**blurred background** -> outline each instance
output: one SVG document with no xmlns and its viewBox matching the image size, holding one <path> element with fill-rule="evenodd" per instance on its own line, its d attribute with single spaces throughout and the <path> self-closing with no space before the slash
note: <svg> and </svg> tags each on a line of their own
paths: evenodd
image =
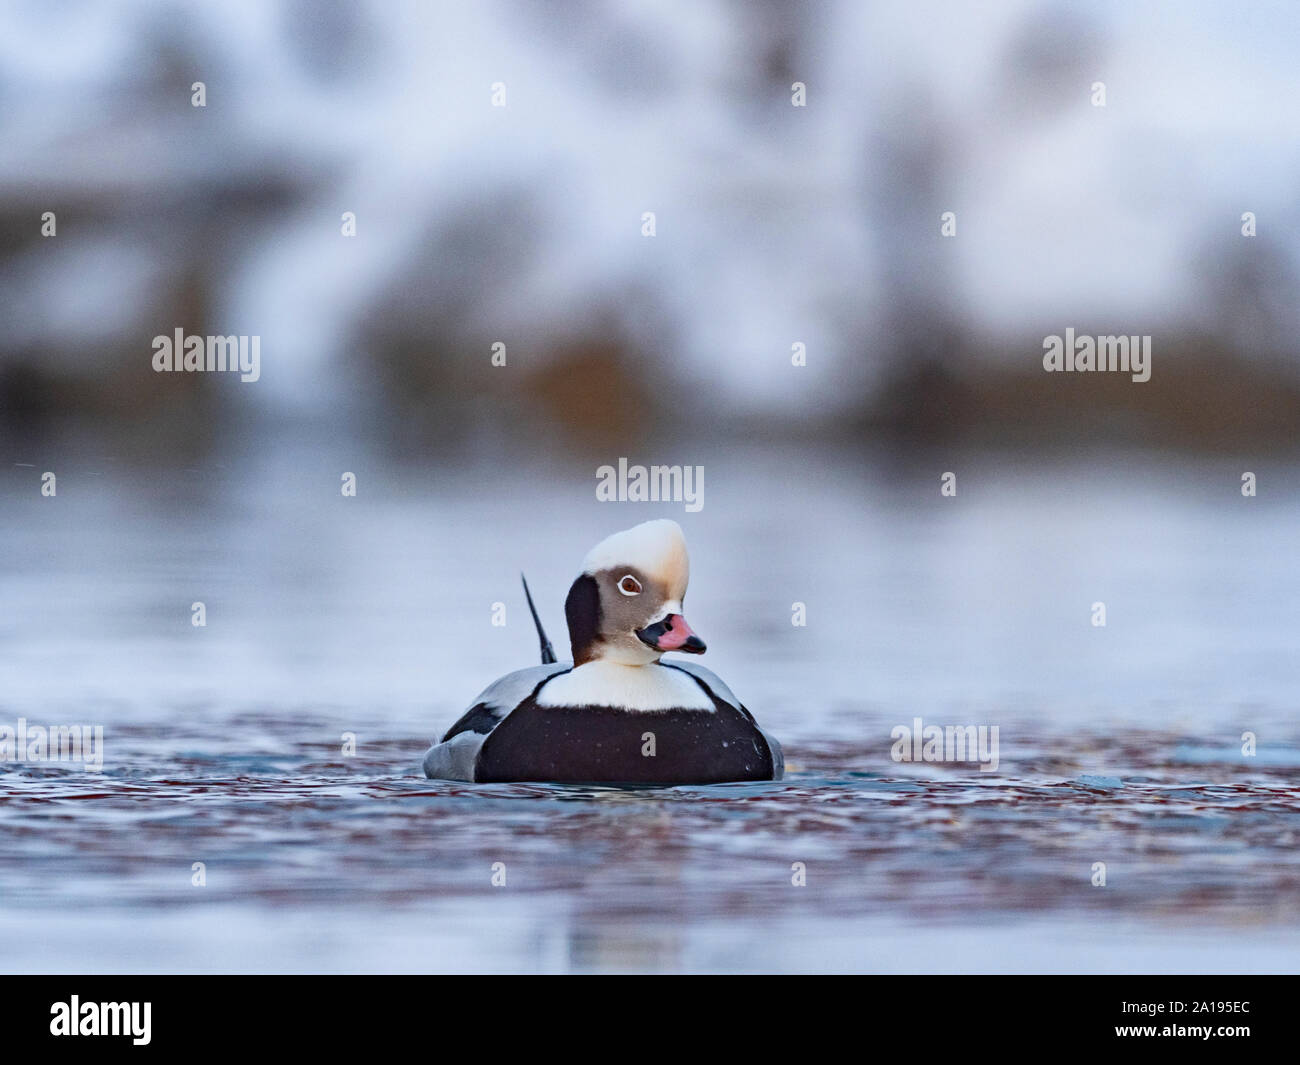
<svg viewBox="0 0 1300 1065">
<path fill-rule="evenodd" d="M 1023 0 L 987 4 L 691 2 L 512 4 L 284 2 L 60 4 L 8 2 L 0 61 L 0 408 L 12 443 L 80 434 L 117 455 L 186 463 L 217 444 L 302 419 L 363 440 L 393 459 L 458 462 L 544 434 L 551 447 L 617 447 L 667 434 L 1007 442 L 1030 450 L 1104 441 L 1210 449 L 1293 446 L 1300 403 L 1296 364 L 1300 151 L 1295 5 Z M 150 338 L 178 327 L 200 334 L 261 334 L 264 370 L 256 388 L 199 375 L 172 380 L 149 371 Z M 1139 388 L 1117 375 L 1074 381 L 1041 372 L 1041 339 L 1072 325 L 1079 333 L 1154 335 L 1155 374 Z M 41 238 L 39 218 L 56 211 L 59 236 Z M 942 212 L 956 212 L 957 236 L 940 236 Z M 340 236 L 342 212 L 356 213 L 356 238 Z M 206 83 L 207 107 L 191 107 L 192 82 Z M 808 367 L 791 368 L 793 343 L 807 345 Z M 508 369 L 489 362 L 495 341 L 508 348 Z M 657 236 L 641 236 L 642 212 L 656 213 Z M 1244 211 L 1256 213 L 1258 236 L 1241 236 Z M 791 106 L 793 82 L 807 85 L 807 107 Z M 1106 107 L 1091 105 L 1093 82 L 1105 82 Z M 506 107 L 490 106 L 493 84 L 504 83 Z"/>
<path fill-rule="evenodd" d="M 103 778 L 53 766 L 0 767 L 0 926 L 13 968 L 465 968 L 559 968 L 1293 968 L 1300 879 L 1296 638 L 1300 631 L 1300 350 L 1300 10 L 1289 0 L 1218 3 L 1040 0 L 777 3 L 759 0 L 451 4 L 314 0 L 61 3 L 8 0 L 0 11 L 0 716 L 106 725 Z M 651 516 L 680 520 L 692 550 L 691 616 L 716 670 L 787 747 L 792 784 L 736 798 L 458 793 L 418 777 L 421 754 L 490 680 L 537 655 L 516 575 L 525 569 L 557 650 L 565 651 L 562 599 L 587 547 Z M 1001 726 L 1001 773 L 890 761 L 890 728 L 914 719 Z M 260 335 L 262 378 L 152 372 L 154 336 Z M 704 505 L 596 502 L 596 468 L 619 461 L 704 467 Z M 1151 334 L 1153 375 L 1043 373 L 1043 337 Z M 532 890 L 494 910 L 480 873 L 504 855 Z M 790 909 L 787 870 L 794 859 L 818 862 L 805 903 Z M 957 915 L 972 922 L 962 937 L 941 930 L 917 953 L 909 918 L 931 931 Z M 1126 876 L 1105 896 L 1087 883 L 1100 854 Z M 202 858 L 212 887 L 196 896 L 188 870 Z M 343 731 L 358 735 L 357 759 L 338 755 Z M 1243 731 L 1260 736 L 1259 757 L 1241 756 Z M 53 904 L 84 923 L 38 919 Z"/>
</svg>

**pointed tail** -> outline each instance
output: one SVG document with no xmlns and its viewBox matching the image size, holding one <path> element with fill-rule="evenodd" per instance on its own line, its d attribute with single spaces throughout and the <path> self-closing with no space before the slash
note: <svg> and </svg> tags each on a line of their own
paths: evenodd
<svg viewBox="0 0 1300 1065">
<path fill-rule="evenodd" d="M 547 637 L 533 602 L 525 577 L 520 573 L 528 605 L 536 627 L 540 643 L 541 657 L 542 664 L 556 663 L 557 659 L 552 646 Z"/>
</svg>

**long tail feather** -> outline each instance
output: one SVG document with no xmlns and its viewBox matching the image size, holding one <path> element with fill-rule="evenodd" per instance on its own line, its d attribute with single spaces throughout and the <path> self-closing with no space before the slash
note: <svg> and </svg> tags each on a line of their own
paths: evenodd
<svg viewBox="0 0 1300 1065">
<path fill-rule="evenodd" d="M 534 604 L 524 575 L 520 573 L 528 605 L 536 627 L 540 643 L 541 657 L 542 664 L 556 663 L 557 659 L 551 643 L 547 637 Z"/>
</svg>

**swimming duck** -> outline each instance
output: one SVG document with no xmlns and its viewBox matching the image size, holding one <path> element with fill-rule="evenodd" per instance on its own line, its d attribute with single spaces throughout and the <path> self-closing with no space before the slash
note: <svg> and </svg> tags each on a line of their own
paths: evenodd
<svg viewBox="0 0 1300 1065">
<path fill-rule="evenodd" d="M 524 582 L 525 591 L 542 646 L 542 664 L 506 674 L 481 693 L 462 717 L 427 752 L 422 765 L 427 777 L 475 782 L 551 782 L 676 784 L 781 779 L 784 768 L 781 746 L 757 725 L 752 715 L 716 675 L 691 661 L 662 661 L 666 652 L 701 655 L 707 647 L 682 616 L 689 566 L 684 536 L 677 522 L 661 518 L 609 536 L 589 552 L 567 596 L 565 610 L 574 661 L 557 663 Z"/>
</svg>

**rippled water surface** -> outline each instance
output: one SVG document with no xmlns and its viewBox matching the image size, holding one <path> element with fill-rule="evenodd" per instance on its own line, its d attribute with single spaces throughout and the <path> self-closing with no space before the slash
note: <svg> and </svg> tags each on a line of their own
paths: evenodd
<svg viewBox="0 0 1300 1065">
<path fill-rule="evenodd" d="M 1295 717 L 1296 507 L 1266 500 L 1245 509 L 1227 470 L 1163 466 L 1023 470 L 975 462 L 955 506 L 905 472 L 850 462 L 817 477 L 772 455 L 716 459 L 703 512 L 681 515 L 694 554 L 688 617 L 710 643 L 708 660 L 786 746 L 791 773 L 784 783 L 656 789 L 430 783 L 417 770 L 424 748 L 495 674 L 533 661 L 536 645 L 514 582 L 525 567 L 556 638 L 563 594 L 586 546 L 610 530 L 672 509 L 599 506 L 588 499 L 590 472 L 547 469 L 484 493 L 481 473 L 436 484 L 388 481 L 348 502 L 337 497 L 333 458 L 272 461 L 232 486 L 214 469 L 175 484 L 143 485 L 108 468 L 61 476 L 58 500 L 40 500 L 13 474 L 3 500 L 0 722 L 102 724 L 105 767 L 0 763 L 0 932 L 5 970 L 1095 970 L 1300 969 L 1300 731 Z M 999 727 L 999 767 L 893 762 L 890 731 L 914 720 Z M 1092 602 L 1108 603 L 1107 627 L 1089 624 Z M 206 602 L 208 626 L 190 625 L 191 602 Z M 807 604 L 808 627 L 790 625 L 792 602 Z M 507 604 L 507 626 L 489 624 L 496 601 Z"/>
</svg>

